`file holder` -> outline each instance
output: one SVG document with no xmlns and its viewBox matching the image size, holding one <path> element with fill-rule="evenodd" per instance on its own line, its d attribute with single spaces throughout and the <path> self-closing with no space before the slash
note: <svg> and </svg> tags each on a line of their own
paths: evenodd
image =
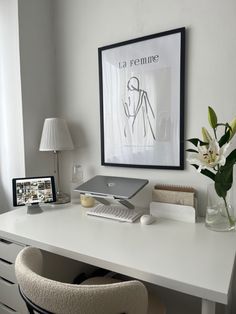
<svg viewBox="0 0 236 314">
<path fill-rule="evenodd" d="M 194 207 L 185 205 L 172 204 L 168 203 L 152 202 L 150 204 L 150 214 L 158 218 L 164 218 L 169 219 L 186 222 L 193 223 L 197 222 L 196 221 L 196 213 Z"/>
</svg>

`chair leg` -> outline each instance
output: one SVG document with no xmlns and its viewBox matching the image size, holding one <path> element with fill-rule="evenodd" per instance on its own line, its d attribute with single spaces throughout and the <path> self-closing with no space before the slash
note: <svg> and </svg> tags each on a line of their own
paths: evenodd
<svg viewBox="0 0 236 314">
<path fill-rule="evenodd" d="M 34 314 L 33 308 L 26 302 L 25 302 L 28 310 L 29 312 L 29 314 Z"/>
</svg>

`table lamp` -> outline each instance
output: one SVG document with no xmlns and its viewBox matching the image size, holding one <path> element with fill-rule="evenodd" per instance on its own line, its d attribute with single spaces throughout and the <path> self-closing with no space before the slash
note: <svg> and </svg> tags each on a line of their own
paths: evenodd
<svg viewBox="0 0 236 314">
<path fill-rule="evenodd" d="M 60 118 L 47 118 L 44 122 L 40 145 L 39 150 L 42 151 L 53 151 L 55 157 L 55 161 L 54 166 L 55 167 L 54 171 L 56 175 L 56 204 L 62 204 L 70 202 L 70 197 L 68 194 L 61 192 L 60 173 L 60 168 L 59 163 L 60 155 L 59 157 L 61 151 L 70 150 L 74 148 L 70 133 L 65 120 Z"/>
</svg>

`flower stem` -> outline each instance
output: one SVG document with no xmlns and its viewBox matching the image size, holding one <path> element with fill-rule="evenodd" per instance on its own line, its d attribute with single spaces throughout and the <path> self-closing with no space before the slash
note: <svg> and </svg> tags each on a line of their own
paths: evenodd
<svg viewBox="0 0 236 314">
<path fill-rule="evenodd" d="M 230 226 L 234 226 L 235 224 L 235 222 L 231 217 L 229 213 L 229 210 L 228 205 L 226 200 L 227 199 L 223 197 L 224 202 L 226 211 L 228 218 Z"/>
</svg>

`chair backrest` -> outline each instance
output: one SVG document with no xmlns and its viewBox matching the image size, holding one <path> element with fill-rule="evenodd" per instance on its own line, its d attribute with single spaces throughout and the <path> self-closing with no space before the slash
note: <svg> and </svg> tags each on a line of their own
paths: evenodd
<svg viewBox="0 0 236 314">
<path fill-rule="evenodd" d="M 43 258 L 40 250 L 32 247 L 26 247 L 17 256 L 15 264 L 15 270 L 20 289 L 24 296 L 39 307 L 55 314 L 143 314 L 147 314 L 148 298 L 146 287 L 141 282 L 134 280 L 108 284 L 94 285 L 77 285 L 59 282 L 43 277 L 42 272 Z"/>
</svg>

